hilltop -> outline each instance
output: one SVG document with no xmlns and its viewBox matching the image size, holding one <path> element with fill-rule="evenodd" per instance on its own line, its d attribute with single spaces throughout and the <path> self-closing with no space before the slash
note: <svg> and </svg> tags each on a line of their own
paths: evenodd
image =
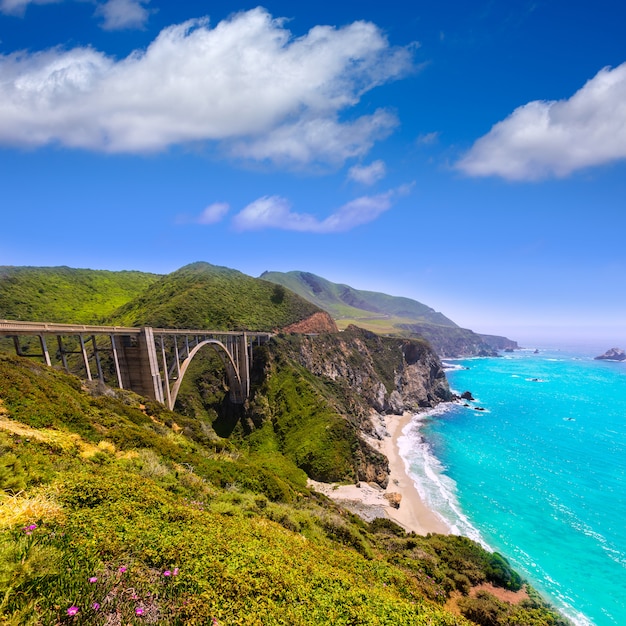
<svg viewBox="0 0 626 626">
<path fill-rule="evenodd" d="M 470 330 L 461 328 L 443 314 L 422 303 L 408 298 L 393 296 L 382 293 L 356 289 L 344 284 L 337 284 L 308 272 L 294 271 L 284 273 L 265 271 L 260 278 L 284 286 L 329 313 L 335 320 L 340 329 L 354 324 L 381 334 L 411 337 L 422 337 L 428 340 L 441 357 L 451 357 L 493 354 L 499 350 L 518 347 L 516 342 L 503 337 L 477 334 Z"/>
</svg>

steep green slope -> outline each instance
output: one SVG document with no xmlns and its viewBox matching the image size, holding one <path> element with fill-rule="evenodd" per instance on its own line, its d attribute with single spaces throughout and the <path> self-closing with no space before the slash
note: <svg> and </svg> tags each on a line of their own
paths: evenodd
<svg viewBox="0 0 626 626">
<path fill-rule="evenodd" d="M 464 597 L 456 605 L 478 623 L 546 626 L 563 623 L 534 596 L 518 605 L 504 604 L 489 596 L 468 596 L 471 587 L 486 582 L 514 590 L 522 583 L 502 558 L 488 553 L 466 538 L 406 535 L 399 527 L 382 519 L 368 525 L 307 489 L 303 472 L 277 450 L 271 455 L 236 447 L 212 433 L 210 424 L 162 409 L 127 392 L 88 393 L 79 380 L 23 359 L 0 357 L 0 622 L 8 624 L 94 624 L 129 623 L 248 625 L 360 624 L 468 626 L 468 619 L 448 612 L 445 605 L 455 593 Z"/>
<path fill-rule="evenodd" d="M 248 276 L 236 270 L 200 262 L 189 265 L 161 278 L 142 294 L 119 309 L 110 317 L 110 321 L 120 324 L 134 326 L 143 324 L 158 327 L 170 327 L 227 330 L 245 329 L 252 330 L 270 330 L 283 327 L 306 318 L 319 311 L 318 307 L 278 285 Z"/>
<path fill-rule="evenodd" d="M 66 267 L 22 267 L 0 266 L 0 319 L 70 323 L 97 324 L 116 309 L 134 298 L 159 279 L 158 275 L 132 271 L 121 271 L 117 272 L 101 270 L 77 269 Z"/>
<path fill-rule="evenodd" d="M 306 272 L 295 271 L 286 273 L 276 272 L 264 272 L 261 278 L 286 287 L 327 311 L 342 329 L 354 324 L 380 334 L 410 337 L 422 337 L 429 341 L 440 357 L 451 357 L 495 354 L 497 350 L 518 347 L 516 342 L 503 337 L 477 334 L 468 329 L 461 328 L 442 314 L 419 302 L 403 297 L 397 297 L 375 292 L 357 290 L 346 285 L 333 283 L 321 277 Z"/>
<path fill-rule="evenodd" d="M 442 314 L 424 304 L 408 298 L 391 296 L 381 293 L 354 289 L 348 285 L 333 283 L 323 278 L 307 272 L 293 271 L 285 273 L 275 272 L 264 272 L 260 278 L 282 285 L 329 312 L 335 319 L 348 318 L 355 320 L 359 318 L 367 319 L 378 316 L 408 319 L 444 326 L 457 327 L 457 325 Z"/>
</svg>

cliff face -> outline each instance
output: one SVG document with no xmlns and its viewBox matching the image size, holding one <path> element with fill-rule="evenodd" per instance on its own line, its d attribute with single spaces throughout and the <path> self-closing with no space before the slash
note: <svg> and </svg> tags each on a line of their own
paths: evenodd
<svg viewBox="0 0 626 626">
<path fill-rule="evenodd" d="M 452 398 L 439 358 L 425 341 L 397 338 L 386 338 L 353 326 L 340 333 L 331 333 L 314 336 L 284 335 L 275 338 L 259 356 L 262 373 L 257 369 L 258 380 L 250 406 L 250 426 L 255 431 L 271 426 L 280 450 L 289 456 L 312 478 L 326 482 L 364 480 L 386 486 L 388 479 L 388 461 L 367 441 L 384 436 L 384 425 L 380 417 L 384 412 L 397 414 L 431 407 Z"/>
<path fill-rule="evenodd" d="M 332 317 L 325 311 L 319 311 L 305 319 L 290 325 L 284 328 L 282 332 L 291 333 L 311 334 L 318 333 L 328 333 L 339 332 L 336 324 Z"/>
<path fill-rule="evenodd" d="M 441 358 L 452 358 L 468 356 L 497 356 L 497 351 L 508 348 L 517 349 L 518 343 L 505 337 L 478 334 L 468 329 L 442 327 L 429 324 L 400 324 L 399 328 L 412 334 L 421 336 L 427 339 Z"/>
<path fill-rule="evenodd" d="M 432 406 L 451 398 L 446 378 L 437 355 L 426 343 L 409 339 L 385 338 L 352 325 L 341 334 L 307 338 L 302 338 L 297 356 L 299 363 L 313 374 L 342 384 L 353 394 L 357 394 L 362 400 L 362 409 L 366 407 L 381 413 L 391 413 L 400 414 L 404 412 Z"/>
</svg>

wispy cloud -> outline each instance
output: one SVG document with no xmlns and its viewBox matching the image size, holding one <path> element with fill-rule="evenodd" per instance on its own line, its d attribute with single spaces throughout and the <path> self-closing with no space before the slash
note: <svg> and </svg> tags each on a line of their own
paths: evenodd
<svg viewBox="0 0 626 626">
<path fill-rule="evenodd" d="M 580 169 L 604 164 L 626 158 L 626 63 L 614 68 L 604 68 L 569 99 L 557 101 L 533 101 L 515 110 L 509 117 L 495 125 L 488 134 L 478 139 L 466 155 L 455 166 L 470 176 L 498 176 L 511 180 L 533 180 L 551 177 L 564 177 Z"/>
<path fill-rule="evenodd" d="M 412 69 L 412 47 L 393 48 L 375 24 L 359 21 L 342 27 L 316 26 L 303 36 L 295 39 L 285 27 L 285 20 L 275 19 L 261 7 L 229 17 L 211 28 L 206 20 L 193 20 L 164 29 L 146 50 L 139 50 L 119 61 L 91 48 L 53 49 L 35 53 L 22 52 L 0 57 L 0 144 L 36 147 L 51 144 L 109 152 L 137 153 L 163 150 L 177 144 L 217 140 L 231 156 L 304 165 L 315 161 L 336 162 L 366 153 L 374 141 L 388 135 L 398 122 L 393 112 L 382 109 L 370 115 L 342 121 L 364 93 L 383 83 L 400 78 Z M 142 3 L 127 2 L 124 6 L 146 10 Z"/>
<path fill-rule="evenodd" d="M 90 1 L 96 5 L 94 16 L 103 18 L 102 26 L 103 30 L 118 30 L 144 27 L 151 13 L 144 5 L 148 4 L 151 0 L 107 0 L 97 4 L 95 0 L 76 0 L 80 1 Z M 39 5 L 60 3 L 66 0 L 0 0 L 0 13 L 22 17 L 24 16 L 29 5 Z"/>
<path fill-rule="evenodd" d="M 258 199 L 247 206 L 233 218 L 233 225 L 238 230 L 257 230 L 271 228 L 293 231 L 323 234 L 346 232 L 356 227 L 373 221 L 392 207 L 394 197 L 408 193 L 409 185 L 382 194 L 360 197 L 345 204 L 327 218 L 320 220 L 311 214 L 294 212 L 288 200 L 280 196 L 266 196 Z"/>
<path fill-rule="evenodd" d="M 108 0 L 97 7 L 95 15 L 103 18 L 102 28 L 105 30 L 119 30 L 135 28 L 143 28 L 149 18 L 150 12 L 144 5 L 148 4 L 151 0 Z"/>
<path fill-rule="evenodd" d="M 205 208 L 204 210 L 197 219 L 197 223 L 207 225 L 216 223 L 222 220 L 230 210 L 230 205 L 227 203 L 213 203 Z"/>
<path fill-rule="evenodd" d="M 57 3 L 64 0 L 0 0 L 0 12 L 5 14 L 19 16 L 23 16 L 29 4 L 39 5 Z"/>
<path fill-rule="evenodd" d="M 367 185 L 371 185 L 383 179 L 386 175 L 386 168 L 385 163 L 381 160 L 377 160 L 366 166 L 355 165 L 348 170 L 348 178 L 357 182 Z"/>
<path fill-rule="evenodd" d="M 419 145 L 431 145 L 437 143 L 439 139 L 440 134 L 437 130 L 433 132 L 421 134 L 417 137 L 416 142 Z"/>
</svg>

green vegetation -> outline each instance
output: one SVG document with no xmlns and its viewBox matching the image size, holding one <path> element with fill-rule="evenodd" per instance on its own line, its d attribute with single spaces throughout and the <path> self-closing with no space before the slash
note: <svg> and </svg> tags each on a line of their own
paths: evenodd
<svg viewBox="0 0 626 626">
<path fill-rule="evenodd" d="M 367 524 L 306 488 L 306 475 L 292 462 L 289 442 L 283 455 L 269 440 L 282 444 L 274 433 L 263 443 L 264 429 L 239 444 L 216 436 L 207 420 L 187 417 L 146 402 L 126 391 L 86 389 L 79 380 L 17 357 L 0 357 L 0 578 L 0 621 L 7 624 L 104 624 L 111 623 L 222 624 L 313 624 L 463 625 L 473 623 L 449 610 L 451 598 L 460 593 L 468 604 L 457 603 L 467 615 L 481 615 L 482 595 L 469 602 L 471 584 L 488 581 L 514 589 L 520 582 L 502 558 L 488 554 L 466 538 L 409 535 L 387 519 Z M 545 625 L 562 623 L 535 598 L 507 610 L 521 617 L 492 623 Z M 277 396 L 286 387 L 297 384 L 295 377 L 284 375 L 271 384 Z M 307 381 L 302 406 L 314 397 L 315 384 Z"/>
<path fill-rule="evenodd" d="M 0 622 L 8 624 L 153 624 L 274 625 L 335 624 L 467 626 L 471 624 L 553 626 L 564 624 L 532 591 L 513 605 L 486 592 L 486 583 L 513 592 L 524 585 L 502 556 L 490 554 L 466 538 L 407 534 L 391 520 L 379 519 L 369 524 L 307 488 L 307 478 L 348 481 L 384 478 L 385 459 L 359 436 L 379 398 L 397 389 L 397 375 L 408 367 L 421 366 L 431 379 L 411 400 L 416 405 L 444 399 L 449 392 L 438 361 L 424 341 L 385 338 L 351 326 L 341 333 L 315 336 L 280 335 L 254 351 L 251 399 L 247 406 L 231 406 L 222 363 L 209 348 L 198 355 L 187 372 L 174 412 L 129 392 L 83 381 L 26 359 L 0 353 Z M 197 262 L 165 277 L 129 272 L 99 272 L 61 268 L 4 268 L 0 274 L 0 317 L 64 322 L 270 330 L 304 319 L 320 309 L 284 287 L 231 270 Z"/>
<path fill-rule="evenodd" d="M 413 338 L 420 337 L 426 339 L 440 356 L 476 355 L 483 351 L 490 353 L 508 347 L 517 347 L 516 343 L 503 337 L 483 335 L 459 327 L 444 315 L 421 303 L 411 299 L 355 289 L 347 285 L 337 284 L 310 273 L 298 271 L 286 272 L 264 272 L 261 277 L 289 289 L 328 312 L 335 320 L 339 328 L 343 330 L 353 324 L 379 334 Z"/>
<path fill-rule="evenodd" d="M 118 310 L 110 319 L 117 324 L 130 326 L 147 325 L 158 327 L 177 327 L 224 330 L 270 330 L 283 327 L 308 317 L 320 309 L 288 290 L 279 291 L 274 284 L 247 276 L 235 270 L 203 263 L 194 263 L 163 277 L 142 294 Z"/>
<path fill-rule="evenodd" d="M 366 322 L 370 320 L 385 319 L 391 320 L 398 319 L 424 322 L 442 326 L 457 327 L 452 321 L 430 307 L 414 300 L 407 298 L 391 296 L 381 293 L 354 289 L 347 285 L 334 283 L 308 272 L 294 271 L 285 273 L 279 272 L 263 272 L 261 278 L 284 286 L 328 312 L 337 320 L 345 318 L 353 319 L 359 325 L 363 326 L 360 321 Z"/>
<path fill-rule="evenodd" d="M 0 319 L 69 323 L 96 324 L 100 323 L 116 309 L 134 298 L 160 278 L 153 274 L 131 271 L 114 272 L 101 270 L 75 269 L 64 267 L 14 267 L 0 266 Z"/>
</svg>

